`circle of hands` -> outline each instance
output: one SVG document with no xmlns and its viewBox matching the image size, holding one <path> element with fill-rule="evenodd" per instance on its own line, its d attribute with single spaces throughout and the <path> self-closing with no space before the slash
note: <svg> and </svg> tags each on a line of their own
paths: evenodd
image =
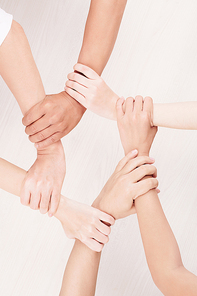
<svg viewBox="0 0 197 296">
<path fill-rule="evenodd" d="M 46 96 L 43 100 L 31 108 L 24 116 L 23 123 L 26 127 L 25 131 L 37 149 L 37 159 L 27 173 L 21 189 L 21 203 L 44 214 L 48 213 L 50 217 L 54 216 L 60 220 L 67 237 L 78 239 L 94 251 L 100 252 L 105 244 L 109 241 L 110 227 L 114 224 L 116 219 L 123 218 L 135 213 L 135 199 L 151 190 L 158 190 L 157 171 L 153 164 L 155 160 L 149 157 L 149 152 L 157 130 L 153 125 L 153 103 L 150 97 L 143 98 L 140 96 L 130 97 L 125 100 L 114 93 L 97 73 L 88 67 L 77 63 L 74 67 L 74 72 L 69 74 L 65 87 L 65 91 L 58 94 Z M 78 124 L 86 109 L 109 119 L 116 120 L 122 145 L 126 156 L 119 162 L 114 172 L 107 182 L 102 190 L 91 206 L 85 205 L 69 199 L 61 195 L 61 191 L 66 171 L 65 157 L 61 138 L 66 135 Z"/>
</svg>

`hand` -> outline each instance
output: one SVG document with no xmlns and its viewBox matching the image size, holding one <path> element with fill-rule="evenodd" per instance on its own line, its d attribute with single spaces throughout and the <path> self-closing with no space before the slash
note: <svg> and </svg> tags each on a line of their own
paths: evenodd
<svg viewBox="0 0 197 296">
<path fill-rule="evenodd" d="M 136 96 L 135 100 L 131 97 L 126 99 L 126 103 L 123 99 L 119 99 L 117 103 L 117 122 L 121 140 L 125 153 L 126 154 L 133 149 L 137 149 L 140 155 L 149 155 L 149 153 L 152 143 L 157 131 L 157 127 L 153 127 L 152 123 L 153 103 L 151 98 L 147 97 L 143 100 L 142 96 Z"/>
<path fill-rule="evenodd" d="M 54 215 L 57 210 L 59 204 L 61 189 L 65 175 L 66 170 L 65 157 L 63 147 L 60 141 L 56 143 L 45 149 L 37 151 L 37 158 L 35 162 L 32 166 L 27 173 L 22 186 L 21 193 L 21 202 L 23 205 L 30 206 L 30 208 L 36 210 L 40 209 L 40 211 L 43 215 L 49 211 L 49 216 Z"/>
<path fill-rule="evenodd" d="M 114 172 L 107 182 L 103 189 L 95 201 L 94 200 L 93 206 L 111 215 L 116 219 L 123 218 L 130 215 L 136 211 L 133 208 L 133 202 L 137 197 L 146 193 L 150 190 L 158 186 L 158 182 L 156 178 L 157 173 L 156 168 L 151 164 L 155 161 L 147 156 L 142 156 L 136 157 L 138 152 L 135 150 L 125 156 L 119 163 Z M 147 179 L 140 180 L 146 176 L 152 176 Z"/>
<path fill-rule="evenodd" d="M 55 216 L 59 219 L 68 238 L 74 238 L 78 239 L 86 245 L 91 249 L 95 251 L 100 252 L 103 248 L 104 244 L 106 244 L 109 240 L 108 236 L 111 232 L 110 225 L 114 225 L 114 218 L 109 215 L 98 210 L 90 206 L 83 204 L 77 202 L 69 199 L 62 196 L 60 202 L 58 210 Z"/>
<path fill-rule="evenodd" d="M 111 90 L 100 76 L 94 71 L 90 68 L 81 64 L 76 64 L 74 67 L 75 72 L 69 74 L 68 77 L 69 80 L 66 82 L 65 91 L 76 100 L 86 108 L 100 116 L 104 117 L 109 119 L 116 120 L 116 103 L 119 97 Z M 84 74 L 82 75 L 78 73 Z"/>
<path fill-rule="evenodd" d="M 25 115 L 22 122 L 26 127 L 25 131 L 29 137 L 30 141 L 36 144 L 36 149 L 41 149 L 46 147 L 60 140 L 64 136 L 66 135 L 77 125 L 85 111 L 85 108 L 76 101 L 65 92 L 60 92 L 62 93 L 47 96 L 40 102 L 31 108 Z"/>
</svg>

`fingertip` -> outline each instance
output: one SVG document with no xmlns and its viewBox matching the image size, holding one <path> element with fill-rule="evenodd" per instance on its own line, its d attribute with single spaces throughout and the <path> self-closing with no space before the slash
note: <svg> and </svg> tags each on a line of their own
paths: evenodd
<svg viewBox="0 0 197 296">
<path fill-rule="evenodd" d="M 155 162 L 155 159 L 151 157 L 149 157 L 152 162 Z"/>
<path fill-rule="evenodd" d="M 135 156 L 137 156 L 138 152 L 138 151 L 139 150 L 135 149 L 131 151 L 126 155 L 126 157 L 133 158 Z"/>
<path fill-rule="evenodd" d="M 138 150 L 136 149 L 135 149 L 131 151 L 131 155 L 137 155 L 138 154 Z"/>
<path fill-rule="evenodd" d="M 112 227 L 115 223 L 115 217 L 114 219 L 111 215 L 110 217 L 110 221 L 109 222 L 111 225 Z M 108 227 L 110 228 L 110 226 Z M 112 230 L 110 230 L 110 231 L 111 231 Z"/>
</svg>

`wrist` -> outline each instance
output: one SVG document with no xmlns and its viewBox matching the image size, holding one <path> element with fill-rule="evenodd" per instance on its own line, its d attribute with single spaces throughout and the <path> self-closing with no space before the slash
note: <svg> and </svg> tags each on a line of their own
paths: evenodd
<svg viewBox="0 0 197 296">
<path fill-rule="evenodd" d="M 37 148 L 37 156 L 47 155 L 56 154 L 60 153 L 62 151 L 63 147 L 61 141 L 61 140 L 58 141 L 44 148 Z"/>
</svg>

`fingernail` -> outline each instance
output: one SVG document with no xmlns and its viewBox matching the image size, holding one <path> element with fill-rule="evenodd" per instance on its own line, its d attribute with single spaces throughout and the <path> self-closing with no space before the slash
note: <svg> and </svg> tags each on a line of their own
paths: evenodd
<svg viewBox="0 0 197 296">
<path fill-rule="evenodd" d="M 155 161 L 155 159 L 151 157 L 149 158 L 153 161 Z"/>
<path fill-rule="evenodd" d="M 136 149 L 134 150 L 130 153 L 134 154 L 138 153 L 138 150 Z"/>
<path fill-rule="evenodd" d="M 54 215 L 50 213 L 48 215 L 50 218 Z"/>
<path fill-rule="evenodd" d="M 38 144 L 34 144 L 35 148 L 38 149 L 39 145 Z"/>
</svg>

